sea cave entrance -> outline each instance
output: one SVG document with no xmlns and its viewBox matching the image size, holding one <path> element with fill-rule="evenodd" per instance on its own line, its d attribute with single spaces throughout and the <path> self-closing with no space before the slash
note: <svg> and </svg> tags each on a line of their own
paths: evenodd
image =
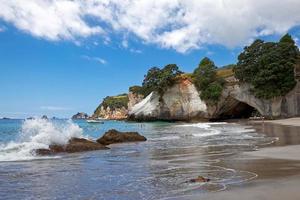
<svg viewBox="0 0 300 200">
<path fill-rule="evenodd" d="M 218 120 L 231 119 L 247 119 L 251 117 L 257 116 L 261 116 L 261 115 L 258 110 L 251 106 L 246 103 L 239 101 L 235 99 L 231 98 L 226 104 L 226 105 L 223 107 L 227 109 L 224 109 L 219 112 L 220 113 L 218 116 Z"/>
</svg>

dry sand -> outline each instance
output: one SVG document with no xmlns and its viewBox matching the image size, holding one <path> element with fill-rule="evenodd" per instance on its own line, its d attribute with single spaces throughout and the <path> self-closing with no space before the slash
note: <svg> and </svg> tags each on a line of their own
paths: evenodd
<svg viewBox="0 0 300 200">
<path fill-rule="evenodd" d="M 291 126 L 295 126 L 300 127 L 300 118 L 288 118 L 288 119 L 272 120 L 267 120 L 264 122 L 269 123 L 281 125 Z"/>
</svg>

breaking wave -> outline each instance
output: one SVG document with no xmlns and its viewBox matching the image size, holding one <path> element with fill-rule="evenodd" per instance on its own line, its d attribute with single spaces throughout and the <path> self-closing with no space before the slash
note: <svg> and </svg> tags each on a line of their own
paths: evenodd
<svg viewBox="0 0 300 200">
<path fill-rule="evenodd" d="M 0 146 L 0 161 L 16 161 L 37 159 L 46 158 L 50 157 L 40 157 L 35 155 L 34 152 L 35 149 L 44 148 L 49 148 L 49 144 L 65 144 L 73 137 L 82 137 L 82 129 L 71 121 L 63 121 L 55 122 L 50 120 L 42 119 L 34 119 L 30 120 L 25 120 L 22 125 L 20 136 L 17 140 L 4 144 Z"/>
</svg>

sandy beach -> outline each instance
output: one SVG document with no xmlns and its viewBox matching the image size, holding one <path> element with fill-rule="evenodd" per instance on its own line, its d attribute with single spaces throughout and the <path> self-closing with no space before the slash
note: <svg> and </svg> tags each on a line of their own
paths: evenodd
<svg viewBox="0 0 300 200">
<path fill-rule="evenodd" d="M 265 123 L 270 123 L 278 125 L 293 126 L 300 127 L 300 118 L 286 118 L 288 119 L 272 120 L 266 120 Z"/>
<path fill-rule="evenodd" d="M 229 161 L 223 161 L 222 165 L 227 167 L 234 166 L 240 170 L 251 171 L 259 175 L 254 181 L 244 185 L 234 186 L 229 190 L 222 192 L 211 194 L 206 194 L 201 197 L 202 198 L 231 200 L 236 199 L 250 200 L 254 199 L 265 200 L 280 200 L 284 199 L 291 200 L 300 200 L 300 191 L 299 189 L 300 181 L 300 118 L 291 118 L 287 119 L 250 122 L 260 133 L 273 137 L 278 138 L 274 143 L 265 147 L 252 152 L 245 152 Z M 194 198 L 186 198 L 190 200 Z"/>
<path fill-rule="evenodd" d="M 291 200 L 300 200 L 300 189 L 299 191 L 300 180 L 300 118 L 289 118 L 291 119 L 260 121 L 252 121 L 246 122 L 255 127 L 257 131 L 268 136 L 269 136 L 278 138 L 274 143 L 265 147 L 257 149 L 257 151 L 245 152 L 231 158 L 221 161 L 220 165 L 228 168 L 233 167 L 242 171 L 250 171 L 255 173 L 258 175 L 256 179 L 244 184 L 231 185 L 231 187 L 224 191 L 212 193 L 202 194 L 196 197 L 194 196 L 187 196 L 183 199 L 187 199 L 234 200 L 280 200 L 284 199 Z"/>
</svg>

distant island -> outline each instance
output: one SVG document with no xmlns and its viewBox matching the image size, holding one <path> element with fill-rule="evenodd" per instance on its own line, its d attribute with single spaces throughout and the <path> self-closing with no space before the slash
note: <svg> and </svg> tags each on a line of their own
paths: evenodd
<svg viewBox="0 0 300 200">
<path fill-rule="evenodd" d="M 88 119 L 89 117 L 89 115 L 83 112 L 79 112 L 71 117 L 73 118 L 71 119 L 76 119 L 74 120 L 79 119 Z"/>
<path fill-rule="evenodd" d="M 265 42 L 261 40 L 256 40 L 249 46 L 245 47 L 243 52 L 239 55 L 237 63 L 218 68 L 213 61 L 206 57 L 201 60 L 198 66 L 193 73 L 183 73 L 176 64 L 171 64 L 167 65 L 163 68 L 153 67 L 147 73 L 141 86 L 133 86 L 129 88 L 129 93 L 112 96 L 107 96 L 96 109 L 91 118 L 97 118 L 116 119 L 120 120 L 127 119 L 139 121 L 148 120 L 181 120 L 185 121 L 196 120 L 212 120 L 238 118 L 261 117 L 272 119 L 300 116 L 300 55 L 299 50 L 291 36 L 287 33 L 277 42 Z M 87 116 L 78 113 L 75 117 L 80 117 L 84 118 Z"/>
</svg>

